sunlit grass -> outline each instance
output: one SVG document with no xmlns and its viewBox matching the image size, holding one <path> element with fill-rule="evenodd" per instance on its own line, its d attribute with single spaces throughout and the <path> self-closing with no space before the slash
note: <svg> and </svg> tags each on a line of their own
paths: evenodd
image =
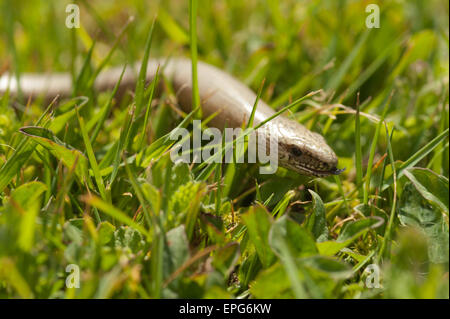
<svg viewBox="0 0 450 319">
<path fill-rule="evenodd" d="M 136 0 L 124 2 L 80 1 L 82 29 L 66 29 L 65 1 L 21 1 L 0 3 L 0 73 L 6 70 L 19 75 L 25 72 L 69 71 L 74 81 L 72 98 L 50 102 L 37 99 L 31 102 L 5 94 L 0 100 L 0 297 L 73 298 L 239 298 L 448 298 L 448 178 L 449 174 L 448 73 L 448 4 L 441 1 L 380 2 L 381 28 L 368 30 L 365 25 L 365 1 L 181 1 L 153 2 Z M 145 83 L 147 58 L 185 56 L 193 60 L 193 83 L 197 82 L 196 60 L 210 62 L 242 80 L 278 111 L 323 135 L 339 156 L 339 167 L 347 170 L 339 176 L 312 179 L 280 168 L 275 175 L 258 175 L 258 165 L 205 163 L 193 165 L 173 165 L 168 152 L 173 145 L 168 134 L 179 126 L 192 130 L 191 120 L 197 117 L 200 107 L 186 115 L 177 108 L 175 91 L 162 75 L 151 83 Z M 118 95 L 118 83 L 110 92 L 95 92 L 92 87 L 100 71 L 112 65 L 132 65 L 142 60 L 135 89 Z M 80 289 L 65 288 L 66 265 L 77 264 L 83 273 Z M 380 267 L 382 288 L 368 289 L 366 268 L 373 263 Z M 198 87 L 194 84 L 193 105 L 201 107 Z"/>
</svg>

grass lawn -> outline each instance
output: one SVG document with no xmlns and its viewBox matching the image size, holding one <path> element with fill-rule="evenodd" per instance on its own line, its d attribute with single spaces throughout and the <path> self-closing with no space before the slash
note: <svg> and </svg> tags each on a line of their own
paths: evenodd
<svg viewBox="0 0 450 319">
<path fill-rule="evenodd" d="M 80 28 L 66 28 L 68 1 L 40 0 L 15 1 L 0 0 L 0 73 L 69 72 L 74 80 L 72 97 L 50 104 L 41 97 L 28 102 L 24 96 L 0 95 L 0 298 L 449 298 L 449 4 L 445 1 L 376 1 L 380 9 L 379 29 L 366 27 L 368 1 L 349 0 L 331 1 L 262 0 L 170 1 L 73 1 L 80 7 Z M 289 110 L 288 116 L 323 136 L 339 157 L 339 168 L 347 167 L 341 175 L 315 179 L 281 168 L 273 175 L 259 175 L 258 164 L 173 164 L 168 153 L 174 143 L 166 136 L 182 122 L 192 132 L 190 120 L 184 122 L 170 82 L 160 95 L 152 97 L 152 85 L 145 86 L 140 82 L 119 100 L 112 91 L 98 92 L 91 87 L 101 69 L 142 60 L 145 56 L 156 57 L 183 56 L 208 62 L 230 73 L 257 92 L 262 85 L 261 98 L 277 110 L 315 90 L 322 90 Z"/>
</svg>

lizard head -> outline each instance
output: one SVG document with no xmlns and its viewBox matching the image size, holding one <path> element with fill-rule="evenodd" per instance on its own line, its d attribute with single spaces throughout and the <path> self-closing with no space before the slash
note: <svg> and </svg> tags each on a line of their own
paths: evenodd
<svg viewBox="0 0 450 319">
<path fill-rule="evenodd" d="M 305 127 L 297 122 L 284 117 L 280 117 L 276 119 L 276 125 L 272 126 L 278 131 L 278 155 L 280 165 L 304 175 L 323 177 L 331 175 L 338 175 L 345 169 L 339 170 L 337 167 L 338 159 L 335 153 L 321 135 L 310 131 Z"/>
</svg>

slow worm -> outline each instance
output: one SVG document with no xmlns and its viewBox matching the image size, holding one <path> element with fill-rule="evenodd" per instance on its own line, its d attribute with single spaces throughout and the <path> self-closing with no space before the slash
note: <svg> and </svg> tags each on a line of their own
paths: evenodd
<svg viewBox="0 0 450 319">
<path fill-rule="evenodd" d="M 280 165 L 306 175 L 322 177 L 342 172 L 336 168 L 338 160 L 334 152 L 320 134 L 312 132 L 297 122 L 280 115 L 264 125 L 260 129 L 270 129 L 271 134 L 277 134 L 278 144 L 278 161 Z M 256 94 L 244 84 L 218 68 L 203 62 L 198 62 L 198 83 L 201 102 L 204 117 L 219 112 L 209 124 L 222 130 L 225 126 L 235 128 L 240 127 L 250 118 L 251 112 L 256 99 Z M 164 65 L 163 74 L 172 84 L 177 93 L 177 99 L 183 110 L 187 112 L 191 111 L 192 97 L 191 60 L 181 58 L 172 58 L 168 62 L 155 59 L 149 61 L 147 72 L 147 81 L 151 80 L 154 76 L 158 65 Z M 62 96 L 69 96 L 72 91 L 72 80 L 69 73 L 51 73 L 49 74 L 23 74 L 20 78 L 20 89 L 26 97 L 42 95 L 50 99 L 58 94 Z M 99 74 L 94 84 L 95 90 L 105 90 L 113 88 L 119 78 L 122 68 L 116 67 L 104 71 Z M 9 90 L 10 94 L 15 95 L 18 91 L 18 84 L 15 77 L 5 74 L 0 77 L 0 95 Z M 275 113 L 264 101 L 259 100 L 254 119 L 254 125 L 260 123 Z M 126 68 L 121 84 L 122 87 L 130 87 L 134 85 L 139 64 L 135 64 L 134 68 Z"/>
</svg>

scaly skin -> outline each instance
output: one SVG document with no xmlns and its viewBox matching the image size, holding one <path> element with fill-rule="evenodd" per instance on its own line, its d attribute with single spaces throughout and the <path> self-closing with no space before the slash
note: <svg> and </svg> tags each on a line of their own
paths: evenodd
<svg viewBox="0 0 450 319">
<path fill-rule="evenodd" d="M 266 137 L 269 130 L 273 134 L 277 134 L 279 162 L 281 166 L 291 169 L 305 175 L 322 177 L 342 172 L 336 168 L 338 160 L 334 152 L 327 144 L 323 137 L 317 133 L 312 132 L 297 122 L 280 115 L 264 125 L 257 131 Z M 226 73 L 215 67 L 199 61 L 198 66 L 198 85 L 204 119 L 214 113 L 218 113 L 209 124 L 220 129 L 226 127 L 238 128 L 248 121 L 256 98 L 255 93 L 242 83 Z M 192 108 L 192 95 L 191 61 L 183 58 L 175 58 L 168 61 L 162 60 L 149 60 L 147 72 L 147 81 L 151 80 L 156 72 L 157 66 L 161 65 L 162 73 L 172 84 L 177 93 L 177 98 L 184 111 L 190 112 Z M 66 73 L 54 73 L 52 74 L 23 74 L 20 79 L 20 87 L 23 94 L 28 97 L 42 95 L 49 100 L 57 95 L 68 96 L 72 93 L 72 85 L 71 76 Z M 113 88 L 119 78 L 123 67 L 115 67 L 100 73 L 95 82 L 94 86 L 96 90 L 104 90 Z M 135 84 L 140 63 L 136 64 L 125 71 L 121 84 L 122 89 L 127 87 L 132 88 Z M 260 123 L 275 113 L 264 101 L 260 100 L 255 113 L 254 124 Z M 15 78 L 5 74 L 0 79 L 0 94 L 4 93 L 9 86 L 10 94 L 17 94 L 18 88 Z"/>
</svg>

